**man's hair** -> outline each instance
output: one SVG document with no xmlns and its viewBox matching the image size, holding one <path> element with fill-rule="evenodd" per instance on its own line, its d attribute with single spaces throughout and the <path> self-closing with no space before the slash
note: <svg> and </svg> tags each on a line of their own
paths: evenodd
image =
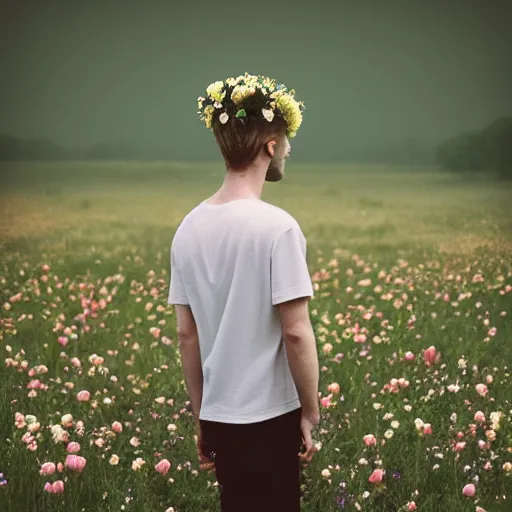
<svg viewBox="0 0 512 512">
<path fill-rule="evenodd" d="M 226 163 L 226 167 L 236 171 L 242 170 L 248 167 L 256 158 L 262 147 L 272 139 L 277 139 L 278 144 L 286 134 L 287 128 L 286 122 L 281 116 L 275 116 L 273 120 L 269 122 L 265 119 L 248 116 L 241 119 L 235 118 L 230 118 L 226 124 L 221 123 L 218 116 L 214 116 L 213 123 L 213 131 L 218 145 Z"/>
</svg>

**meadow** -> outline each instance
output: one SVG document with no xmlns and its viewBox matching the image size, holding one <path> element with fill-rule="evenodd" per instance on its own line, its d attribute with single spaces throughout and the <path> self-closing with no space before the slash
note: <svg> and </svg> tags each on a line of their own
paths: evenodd
<svg viewBox="0 0 512 512">
<path fill-rule="evenodd" d="M 262 198 L 289 211 L 300 223 L 308 241 L 308 263 L 316 292 L 309 309 L 317 340 L 320 365 L 321 422 L 316 434 L 319 451 L 302 472 L 304 512 L 356 511 L 503 512 L 512 510 L 512 188 L 511 184 L 420 169 L 361 165 L 296 164 L 291 160 L 283 183 L 267 184 Z M 194 429 L 178 351 L 173 308 L 166 303 L 169 283 L 169 248 L 176 227 L 186 213 L 218 188 L 224 171 L 221 164 L 170 162 L 97 162 L 0 163 L 0 245 L 3 257 L 0 272 L 0 508 L 1 512 L 80 511 L 220 511 L 214 473 L 200 471 L 195 448 Z"/>
</svg>

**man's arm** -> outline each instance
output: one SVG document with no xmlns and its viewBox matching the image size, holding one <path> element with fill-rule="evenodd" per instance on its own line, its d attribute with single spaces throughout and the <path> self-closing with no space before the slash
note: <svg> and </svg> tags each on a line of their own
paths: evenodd
<svg viewBox="0 0 512 512">
<path fill-rule="evenodd" d="M 288 361 L 291 373 L 296 386 L 302 408 L 303 415 L 308 418 L 315 424 L 319 422 L 319 402 L 318 398 L 319 364 L 315 336 L 310 320 L 308 309 L 308 298 L 298 298 L 278 305 L 282 327 L 283 339 L 287 354 Z"/>
<path fill-rule="evenodd" d="M 194 418 L 196 422 L 199 422 L 199 415 L 202 401 L 203 381 L 203 376 L 200 352 L 200 347 L 196 323 L 191 310 L 189 306 L 176 304 L 175 308 L 177 316 L 177 330 L 180 352 L 187 390 L 191 401 Z"/>
</svg>

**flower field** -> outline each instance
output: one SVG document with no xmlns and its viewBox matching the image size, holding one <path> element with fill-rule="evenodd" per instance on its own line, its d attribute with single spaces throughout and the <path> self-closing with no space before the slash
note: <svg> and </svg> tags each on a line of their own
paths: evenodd
<svg viewBox="0 0 512 512">
<path fill-rule="evenodd" d="M 321 422 L 315 434 L 319 450 L 312 463 L 303 468 L 303 510 L 308 512 L 355 511 L 510 511 L 512 505 L 512 254 L 504 213 L 510 210 L 498 189 L 476 186 L 449 195 L 439 182 L 439 198 L 417 192 L 417 183 L 431 184 L 431 178 L 377 174 L 379 180 L 397 180 L 387 188 L 338 196 L 328 191 L 333 182 L 338 190 L 364 190 L 365 180 L 344 173 L 316 175 L 313 189 L 302 190 L 312 175 L 298 172 L 295 182 L 290 170 L 290 183 L 262 198 L 283 206 L 300 221 L 308 241 L 308 261 L 316 292 L 309 308 L 317 340 L 321 370 L 320 381 Z M 86 187 L 72 183 L 56 196 L 14 186 L 0 200 L 13 229 L 3 231 L 0 277 L 0 510 L 12 512 L 113 510 L 179 512 L 220 510 L 214 472 L 201 471 L 195 450 L 194 427 L 178 354 L 173 307 L 167 305 L 170 242 L 179 218 L 215 188 L 205 177 L 206 185 L 195 186 L 194 181 L 141 190 L 131 182 L 121 191 L 99 182 Z M 485 224 L 459 220 L 468 203 Z M 404 192 L 416 206 L 404 220 Z M 27 196 L 26 209 L 12 207 Z M 402 192 L 394 196 L 398 179 Z"/>
</svg>

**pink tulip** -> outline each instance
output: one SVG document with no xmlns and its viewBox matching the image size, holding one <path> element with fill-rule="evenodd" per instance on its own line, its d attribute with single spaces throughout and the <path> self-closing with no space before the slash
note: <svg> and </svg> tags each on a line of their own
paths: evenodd
<svg viewBox="0 0 512 512">
<path fill-rule="evenodd" d="M 370 483 L 376 484 L 381 482 L 383 478 L 383 473 L 384 473 L 382 469 L 375 469 L 370 476 L 369 479 L 368 479 Z"/>
<path fill-rule="evenodd" d="M 165 475 L 169 470 L 171 466 L 171 464 L 167 459 L 163 459 L 155 465 L 155 470 L 159 473 L 163 475 Z"/>
<path fill-rule="evenodd" d="M 479 423 L 481 423 L 485 422 L 485 414 L 481 411 L 477 411 L 474 416 L 474 420 Z"/>
<path fill-rule="evenodd" d="M 68 455 L 66 458 L 65 464 L 66 468 L 72 470 L 72 471 L 81 472 L 84 468 L 86 464 L 86 459 L 83 457 L 75 455 Z"/>
<path fill-rule="evenodd" d="M 431 424 L 427 423 L 423 425 L 423 434 L 426 435 L 431 435 L 432 433 L 432 428 Z"/>
<path fill-rule="evenodd" d="M 67 446 L 67 452 L 70 453 L 76 453 L 80 451 L 80 444 L 76 442 L 70 442 Z"/>
<path fill-rule="evenodd" d="M 410 512 L 415 511 L 417 507 L 414 501 L 412 502 L 408 502 L 407 507 L 408 512 Z"/>
<path fill-rule="evenodd" d="M 90 398 L 90 392 L 86 390 L 81 390 L 77 395 L 77 400 L 80 401 L 88 401 Z"/>
<path fill-rule="evenodd" d="M 44 485 L 44 490 L 50 493 L 54 493 L 53 492 L 52 484 L 50 482 L 46 482 L 45 487 Z"/>
<path fill-rule="evenodd" d="M 484 396 L 488 393 L 488 389 L 486 385 L 482 383 L 480 383 L 475 386 L 477 392 L 480 396 Z"/>
<path fill-rule="evenodd" d="M 52 486 L 52 489 L 53 493 L 58 494 L 62 494 L 64 491 L 64 482 L 61 480 L 57 480 L 59 481 L 54 482 Z"/>
<path fill-rule="evenodd" d="M 116 433 L 121 433 L 123 429 L 123 428 L 122 424 L 118 421 L 114 421 L 112 425 L 112 430 Z"/>
<path fill-rule="evenodd" d="M 54 473 L 56 469 L 56 465 L 52 462 L 43 463 L 40 469 L 40 474 L 43 475 L 50 475 Z"/>
<path fill-rule="evenodd" d="M 61 345 L 65 347 L 66 346 L 68 342 L 68 338 L 64 336 L 60 336 L 59 338 L 58 336 L 58 341 Z"/>
<path fill-rule="evenodd" d="M 363 437 L 363 440 L 367 447 L 368 446 L 372 446 L 376 445 L 377 442 L 376 439 L 373 434 L 368 434 Z"/>
<path fill-rule="evenodd" d="M 462 491 L 462 492 L 464 496 L 472 497 L 475 495 L 476 489 L 474 485 L 472 484 L 469 484 L 465 485 Z"/>
<path fill-rule="evenodd" d="M 64 467 L 62 463 L 60 461 L 57 465 L 57 470 L 58 472 L 62 472 L 64 471 Z"/>
<path fill-rule="evenodd" d="M 435 363 L 439 362 L 441 354 L 437 352 L 435 347 L 433 346 L 432 346 L 427 349 L 424 350 L 424 354 L 423 355 L 426 366 L 429 367 L 433 366 Z"/>
</svg>

